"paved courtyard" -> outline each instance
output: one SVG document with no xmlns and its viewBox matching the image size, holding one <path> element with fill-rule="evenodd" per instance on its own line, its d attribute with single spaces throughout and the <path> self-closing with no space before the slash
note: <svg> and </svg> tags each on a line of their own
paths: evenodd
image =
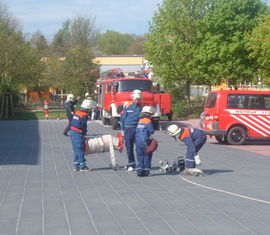
<svg viewBox="0 0 270 235">
<path fill-rule="evenodd" d="M 72 172 L 72 152 L 70 138 L 62 135 L 67 120 L 42 120 L 40 121 L 0 121 L 0 234 L 7 235 L 19 234 L 28 235 L 45 235 L 124 234 L 228 234 L 270 234 L 270 153 L 261 154 L 217 144 L 213 141 L 208 142 L 201 152 L 202 166 L 206 176 L 200 177 L 191 176 L 181 177 L 178 172 L 174 174 L 167 174 L 159 171 L 159 160 L 166 160 L 174 161 L 178 156 L 185 154 L 185 146 L 181 142 L 176 142 L 163 131 L 156 131 L 155 138 L 159 140 L 160 146 L 153 156 L 151 176 L 142 178 L 136 177 L 136 172 L 127 172 L 124 168 L 114 171 L 109 168 L 110 160 L 109 153 L 100 153 L 89 155 L 87 159 L 91 172 Z M 98 121 L 93 121 L 88 123 L 89 134 L 109 134 L 116 135 L 117 131 L 112 131 L 109 126 L 104 126 Z M 123 153 L 116 152 L 116 159 L 122 167 L 126 162 L 125 150 Z"/>
</svg>

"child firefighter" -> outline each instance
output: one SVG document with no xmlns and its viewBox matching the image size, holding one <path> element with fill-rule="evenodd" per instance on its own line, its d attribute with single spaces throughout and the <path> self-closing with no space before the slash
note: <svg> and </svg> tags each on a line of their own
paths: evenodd
<svg viewBox="0 0 270 235">
<path fill-rule="evenodd" d="M 179 140 L 183 141 L 186 145 L 187 146 L 185 162 L 185 169 L 184 174 L 197 175 L 203 174 L 202 170 L 195 167 L 200 165 L 201 161 L 198 153 L 199 151 L 205 143 L 207 138 L 205 132 L 202 130 L 194 128 L 181 128 L 174 124 L 170 125 L 167 129 L 168 134 L 173 137 L 177 140 Z"/>
<path fill-rule="evenodd" d="M 145 151 L 151 140 L 151 136 L 154 132 L 154 128 L 151 120 L 153 112 L 151 106 L 144 106 L 141 112 L 139 121 L 136 128 L 135 142 L 136 146 L 137 160 L 137 166 L 136 168 L 137 172 L 137 176 L 148 176 L 150 173 L 151 163 L 152 157 L 152 153 L 146 153 Z"/>
</svg>

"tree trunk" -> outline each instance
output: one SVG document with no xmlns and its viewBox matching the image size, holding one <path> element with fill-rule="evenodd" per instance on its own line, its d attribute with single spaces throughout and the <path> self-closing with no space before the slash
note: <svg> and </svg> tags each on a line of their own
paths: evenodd
<svg viewBox="0 0 270 235">
<path fill-rule="evenodd" d="M 188 113 L 190 110 L 190 81 L 187 80 L 186 83 L 186 91 L 187 103 Z"/>
</svg>

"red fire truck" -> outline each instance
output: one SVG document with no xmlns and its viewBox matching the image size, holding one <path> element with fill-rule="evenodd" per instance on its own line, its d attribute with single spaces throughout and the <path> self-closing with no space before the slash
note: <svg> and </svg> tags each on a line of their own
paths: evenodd
<svg viewBox="0 0 270 235">
<path fill-rule="evenodd" d="M 155 111 L 153 118 L 153 124 L 157 129 L 161 114 L 162 115 L 167 115 L 167 113 L 163 113 L 168 111 L 168 117 L 170 120 L 171 116 L 171 104 L 170 95 L 166 93 L 154 94 L 153 89 L 152 81 L 146 77 L 144 73 L 134 73 L 133 76 L 125 77 L 121 69 L 115 68 L 102 73 L 100 77 L 97 82 L 98 92 L 98 104 L 101 109 L 101 116 L 103 124 L 108 125 L 112 125 L 112 129 L 117 129 L 119 125 L 120 117 L 120 113 L 123 108 L 123 104 L 127 101 L 131 101 L 131 94 L 133 90 L 138 89 L 142 91 L 142 95 L 143 97 L 141 102 L 142 106 L 148 105 L 153 107 Z"/>
</svg>

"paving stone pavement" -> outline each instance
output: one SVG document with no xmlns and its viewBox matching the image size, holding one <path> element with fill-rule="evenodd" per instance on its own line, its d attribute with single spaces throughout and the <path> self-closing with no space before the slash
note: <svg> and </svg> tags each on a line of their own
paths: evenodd
<svg viewBox="0 0 270 235">
<path fill-rule="evenodd" d="M 87 161 L 91 172 L 72 172 L 72 151 L 70 139 L 62 134 L 67 122 L 66 120 L 42 120 L 38 121 L 0 121 L 0 235 L 35 235 L 44 234 L 52 235 L 117 234 L 229 234 L 270 234 L 270 189 L 269 185 L 270 173 L 270 156 L 257 154 L 209 142 L 205 145 L 200 154 L 203 162 L 202 168 L 206 175 L 202 177 L 190 176 L 183 178 L 178 173 L 168 174 L 159 171 L 159 160 L 174 160 L 179 156 L 185 154 L 185 146 L 180 142 L 176 142 L 163 131 L 156 131 L 154 137 L 159 140 L 159 147 L 153 156 L 151 176 L 142 178 L 137 177 L 135 172 L 127 172 L 124 168 L 114 172 L 109 166 L 110 162 L 109 153 L 99 153 L 87 156 Z M 90 121 L 88 125 L 89 134 L 109 134 L 116 135 L 117 131 L 112 131 L 109 126 L 104 126 L 98 121 Z M 126 153 L 116 152 L 116 159 L 122 167 L 126 162 Z"/>
</svg>

